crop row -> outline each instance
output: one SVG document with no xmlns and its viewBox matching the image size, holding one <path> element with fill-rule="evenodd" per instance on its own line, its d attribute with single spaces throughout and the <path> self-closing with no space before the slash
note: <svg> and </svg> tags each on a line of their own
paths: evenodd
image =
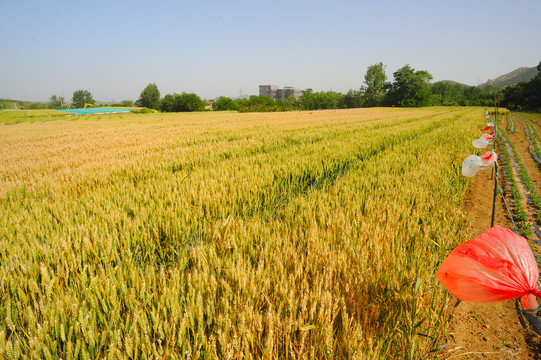
<svg viewBox="0 0 541 360">
<path fill-rule="evenodd" d="M 476 109 L 435 108 L 423 110 L 398 109 L 278 114 L 253 114 L 131 117 L 11 126 L 1 137 L 4 165 L 1 170 L 0 228 L 7 229 L 0 239 L 0 352 L 12 358 L 310 358 L 414 358 L 432 351 L 445 326 L 446 292 L 438 283 L 434 272 L 444 255 L 467 236 L 462 205 L 468 187 L 457 166 L 469 148 L 473 125 L 482 123 Z"/>
<path fill-rule="evenodd" d="M 516 123 L 512 115 L 511 114 L 507 114 L 506 119 L 507 117 L 507 131 L 511 133 L 516 133 Z"/>
<path fill-rule="evenodd" d="M 533 127 L 528 118 L 517 115 L 517 118 L 524 124 L 526 128 L 526 132 L 528 140 L 531 145 L 532 149 L 532 156 L 534 160 L 537 164 L 541 166 L 541 149 L 538 147 L 541 142 L 541 138 L 538 133 L 534 126 Z"/>
<path fill-rule="evenodd" d="M 515 222 L 517 225 L 519 233 L 528 239 L 532 234 L 532 228 L 522 203 L 522 196 L 517 184 L 514 173 L 514 162 L 512 152 L 510 149 L 510 141 L 507 136 L 504 135 L 504 132 L 497 133 L 504 138 L 505 142 L 503 147 L 504 153 L 502 157 L 502 161 L 504 166 L 504 175 L 509 185 L 514 206 L 515 214 Z"/>
<path fill-rule="evenodd" d="M 539 124 L 541 121 L 541 115 L 532 113 L 520 113 L 521 116 L 526 117 L 535 122 Z"/>
<path fill-rule="evenodd" d="M 541 200 L 526 169 L 526 168 L 522 162 L 514 144 L 505 133 L 501 133 L 505 139 L 511 150 L 511 154 L 507 154 L 512 156 L 514 161 L 518 168 L 518 172 L 521 179 L 528 191 L 528 195 L 536 209 L 536 213 L 537 221 L 541 224 Z M 528 131 L 530 129 L 525 122 L 524 124 Z"/>
</svg>

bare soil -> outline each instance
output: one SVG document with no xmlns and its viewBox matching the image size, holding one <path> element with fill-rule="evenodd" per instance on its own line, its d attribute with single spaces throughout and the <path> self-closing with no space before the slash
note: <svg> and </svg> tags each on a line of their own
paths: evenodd
<svg viewBox="0 0 541 360">
<path fill-rule="evenodd" d="M 461 302 L 455 309 L 450 323 L 446 340 L 449 345 L 440 354 L 447 359 L 541 359 L 541 336 L 530 329 L 522 326 L 517 315 L 514 299 L 502 302 L 483 304 Z M 473 237 L 490 228 L 494 185 L 490 171 L 484 171 L 477 174 L 472 187 L 465 202 L 465 209 L 471 220 L 470 232 Z M 537 190 L 541 195 L 541 171 L 532 159 L 531 151 L 523 125 L 517 121 L 517 132 L 510 136 L 524 165 Z M 506 209 L 501 195 L 497 195 L 495 224 L 513 229 L 513 225 Z M 505 183 L 501 183 L 508 204 L 512 211 L 511 198 L 505 192 Z M 454 298 L 450 300 L 451 308 L 458 299 Z M 500 170 L 500 181 L 503 181 L 502 172 Z M 524 199 L 526 189 L 522 189 Z M 541 131 L 537 126 L 537 132 Z M 532 245 L 537 246 L 533 241 Z"/>
</svg>

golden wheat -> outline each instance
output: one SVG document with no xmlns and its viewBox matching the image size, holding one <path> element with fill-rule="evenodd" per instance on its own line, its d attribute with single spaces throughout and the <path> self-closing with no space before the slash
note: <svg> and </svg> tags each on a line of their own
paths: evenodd
<svg viewBox="0 0 541 360">
<path fill-rule="evenodd" d="M 28 358 L 194 358 L 411 358 L 424 355 L 434 348 L 445 326 L 446 294 L 434 275 L 439 262 L 452 247 L 466 238 L 462 205 L 467 186 L 458 168 L 483 120 L 480 110 L 472 108 L 433 108 L 425 109 L 377 109 L 263 114 L 129 115 L 6 126 L 0 134 L 0 264 L 0 353 L 11 359 Z"/>
</svg>

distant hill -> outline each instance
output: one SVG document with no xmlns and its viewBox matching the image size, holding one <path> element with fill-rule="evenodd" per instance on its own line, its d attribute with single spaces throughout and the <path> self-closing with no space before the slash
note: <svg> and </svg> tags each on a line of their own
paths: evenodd
<svg viewBox="0 0 541 360">
<path fill-rule="evenodd" d="M 490 79 L 485 83 L 478 86 L 482 87 L 487 86 L 502 87 L 513 84 L 521 82 L 525 82 L 529 81 L 534 78 L 538 71 L 536 67 L 521 67 L 509 73 L 500 76 L 494 79 Z"/>
<path fill-rule="evenodd" d="M 445 83 L 451 85 L 457 84 L 461 85 L 465 87 L 468 86 L 468 85 L 454 81 L 450 80 L 442 80 L 437 82 Z"/>
</svg>

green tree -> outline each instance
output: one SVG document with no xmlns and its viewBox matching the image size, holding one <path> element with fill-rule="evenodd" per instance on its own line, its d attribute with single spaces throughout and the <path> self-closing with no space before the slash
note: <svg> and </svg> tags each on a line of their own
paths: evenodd
<svg viewBox="0 0 541 360">
<path fill-rule="evenodd" d="M 91 93 L 87 90 L 78 90 L 73 93 L 72 100 L 73 107 L 78 108 L 83 108 L 85 104 L 89 103 L 94 105 L 95 101 L 92 97 Z"/>
<path fill-rule="evenodd" d="M 387 78 L 385 71 L 385 67 L 380 61 L 379 63 L 369 66 L 366 73 L 364 78 L 364 82 L 367 86 L 363 88 L 363 100 L 364 106 L 369 107 L 373 107 L 382 105 L 385 97 L 386 92 L 385 85 Z"/>
<path fill-rule="evenodd" d="M 308 89 L 302 91 L 302 94 L 299 99 L 300 102 L 302 107 L 306 110 L 314 109 L 314 94 L 312 89 L 308 87 Z"/>
<path fill-rule="evenodd" d="M 267 96 L 263 95 L 255 96 L 257 95 L 252 95 L 249 100 L 251 106 L 255 106 L 259 105 L 264 106 L 271 106 L 275 104 L 275 100 Z"/>
<path fill-rule="evenodd" d="M 510 109 L 517 110 L 522 110 L 525 104 L 524 105 L 525 92 L 525 88 L 524 83 L 520 83 L 514 84 L 508 86 L 503 90 L 503 94 L 502 105 Z"/>
<path fill-rule="evenodd" d="M 239 108 L 238 104 L 231 99 L 232 98 L 224 97 L 220 97 L 217 99 L 212 104 L 212 108 L 214 111 L 227 110 L 238 110 Z"/>
<path fill-rule="evenodd" d="M 393 73 L 394 78 L 386 97 L 388 103 L 394 105 L 405 107 L 418 107 L 431 105 L 431 95 L 429 82 L 432 78 L 431 74 L 426 71 L 420 70 L 417 71 L 408 65 L 406 65 Z"/>
<path fill-rule="evenodd" d="M 447 82 L 440 81 L 435 83 L 430 86 L 430 90 L 432 95 L 432 105 L 456 106 L 461 105 L 465 105 L 465 98 L 464 96 L 465 86 L 458 83 L 450 84 Z"/>
<path fill-rule="evenodd" d="M 200 97 L 195 94 L 191 93 L 184 93 L 180 94 L 168 94 L 160 101 L 159 110 L 167 112 L 187 112 L 200 111 L 204 110 L 205 103 Z"/>
<path fill-rule="evenodd" d="M 205 107 L 205 103 L 199 96 L 194 93 L 182 93 L 176 103 L 178 107 L 179 111 L 189 112 L 198 111 L 202 111 Z"/>
<path fill-rule="evenodd" d="M 340 101 L 339 107 L 342 108 L 358 108 L 362 107 L 363 101 L 363 95 L 362 91 L 358 91 L 350 89 L 345 95 L 343 95 Z"/>
<path fill-rule="evenodd" d="M 49 100 L 49 107 L 53 109 L 58 109 L 63 107 L 63 105 L 65 102 L 64 98 L 60 96 L 52 95 Z"/>
<path fill-rule="evenodd" d="M 136 102 L 136 105 L 153 109 L 158 109 L 160 106 L 160 93 L 156 84 L 154 83 L 149 83 L 142 91 L 139 98 Z"/>
<path fill-rule="evenodd" d="M 161 98 L 159 110 L 163 111 L 164 112 L 174 112 L 175 110 L 175 96 L 179 94 L 166 94 L 162 100 Z"/>
<path fill-rule="evenodd" d="M 290 95 L 287 100 L 286 102 L 287 106 L 291 107 L 292 108 L 296 108 L 298 106 L 298 102 L 296 97 L 294 95 Z"/>
<path fill-rule="evenodd" d="M 477 86 L 466 86 L 463 91 L 465 100 L 463 105 L 470 106 L 487 106 L 494 105 L 494 91 L 490 92 L 488 89 Z"/>
<path fill-rule="evenodd" d="M 343 95 L 339 93 L 331 91 L 325 92 L 316 92 L 315 94 L 311 88 L 302 91 L 302 95 L 300 96 L 299 101 L 301 107 L 306 110 L 329 109 L 336 109 L 340 107 L 343 102 Z"/>
<path fill-rule="evenodd" d="M 335 109 L 339 108 L 339 104 L 341 100 L 342 96 L 341 94 L 333 91 L 326 92 L 318 92 L 313 94 L 314 104 L 314 109 Z"/>
</svg>

